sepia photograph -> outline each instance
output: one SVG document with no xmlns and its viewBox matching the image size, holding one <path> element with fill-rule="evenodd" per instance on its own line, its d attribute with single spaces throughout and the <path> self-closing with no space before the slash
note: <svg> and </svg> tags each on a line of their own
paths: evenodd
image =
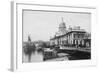
<svg viewBox="0 0 100 73">
<path fill-rule="evenodd" d="M 61 11 L 57 11 L 41 10 L 37 10 L 23 9 L 22 14 L 22 63 L 26 63 L 43 62 L 60 61 L 68 61 L 85 60 L 90 60 L 91 58 L 91 13 L 87 12 L 75 12 Z"/>
</svg>

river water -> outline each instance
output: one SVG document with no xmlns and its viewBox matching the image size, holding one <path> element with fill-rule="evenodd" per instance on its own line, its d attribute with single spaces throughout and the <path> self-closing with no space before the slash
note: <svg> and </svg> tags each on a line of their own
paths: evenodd
<svg viewBox="0 0 100 73">
<path fill-rule="evenodd" d="M 43 53 L 42 51 L 38 52 L 39 51 L 35 51 L 35 52 L 31 54 L 31 58 L 30 62 L 43 62 L 44 61 L 43 58 L 44 58 Z M 68 60 L 68 57 L 66 56 L 62 56 L 64 57 L 59 57 L 51 59 L 45 60 L 48 61 L 63 61 Z M 25 63 L 29 62 L 29 56 L 24 54 L 23 52 L 23 63 Z"/>
<path fill-rule="evenodd" d="M 30 62 L 42 62 L 43 60 L 43 53 L 41 52 L 35 51 L 31 54 L 31 58 Z M 29 62 L 28 58 L 29 60 L 28 56 L 29 57 L 27 54 L 26 56 L 24 52 L 23 55 L 23 62 Z"/>
<path fill-rule="evenodd" d="M 78 51 L 77 52 L 75 51 L 73 55 L 70 55 L 70 54 L 67 55 L 68 52 L 65 51 L 62 51 L 61 53 L 59 53 L 57 55 L 59 55 L 59 57 L 45 60 L 45 61 L 66 61 L 66 60 L 83 60 L 83 59 L 91 59 L 91 53 L 85 53 L 85 52 Z M 30 61 L 29 61 L 29 56 L 28 55 L 25 55 L 25 53 L 23 52 L 23 55 L 22 56 L 23 59 L 22 59 L 23 63 L 27 63 L 27 62 L 43 62 L 44 61 L 43 59 L 44 59 L 44 56 L 42 51 L 35 51 L 31 54 L 31 58 Z M 64 56 L 62 57 L 63 54 L 65 54 L 66 56 Z M 62 54 L 62 53 L 64 53 Z M 59 54 L 60 54 L 60 55 Z"/>
</svg>

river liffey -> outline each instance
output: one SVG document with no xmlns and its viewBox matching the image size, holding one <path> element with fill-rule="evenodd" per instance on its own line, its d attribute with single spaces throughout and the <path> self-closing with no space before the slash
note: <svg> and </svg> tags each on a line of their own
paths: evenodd
<svg viewBox="0 0 100 73">
<path fill-rule="evenodd" d="M 42 52 L 34 51 L 31 55 L 31 56 L 30 60 L 31 58 L 30 62 L 42 62 L 43 60 L 43 53 Z M 23 62 L 29 62 L 28 58 L 29 60 L 29 56 L 27 54 L 26 56 L 24 52 L 23 54 Z"/>
<path fill-rule="evenodd" d="M 54 61 L 65 61 L 74 60 L 78 60 L 91 59 L 91 53 L 89 52 L 80 51 L 74 50 L 60 50 L 60 51 L 56 53 L 55 50 L 51 50 L 49 49 L 45 51 L 41 50 L 37 51 L 39 50 L 35 50 L 35 51 L 30 54 L 32 55 L 25 54 L 23 51 L 23 58 L 22 56 L 23 60 L 22 59 L 23 63 L 34 62 L 41 62 Z"/>
<path fill-rule="evenodd" d="M 37 52 L 39 51 L 34 51 L 31 55 L 30 62 L 29 59 L 29 55 L 25 55 L 25 53 L 23 53 L 23 63 L 32 62 L 41 62 L 45 61 L 43 62 L 48 61 L 63 61 L 68 60 L 68 57 L 66 56 L 59 56 L 58 58 L 58 56 L 54 58 L 49 58 L 51 59 L 44 60 L 44 56 L 42 51 Z"/>
</svg>

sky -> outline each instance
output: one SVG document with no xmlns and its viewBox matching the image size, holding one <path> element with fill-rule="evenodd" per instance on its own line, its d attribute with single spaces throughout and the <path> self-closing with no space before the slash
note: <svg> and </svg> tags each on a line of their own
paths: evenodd
<svg viewBox="0 0 100 73">
<path fill-rule="evenodd" d="M 80 26 L 83 30 L 84 28 L 87 32 L 91 32 L 91 14 L 89 13 L 83 13 L 67 12 L 60 12 L 44 11 L 36 11 L 28 10 L 24 10 L 23 13 L 23 41 L 27 41 L 28 39 L 28 35 L 30 36 L 32 41 L 42 40 L 45 41 L 49 41 L 50 37 L 54 36 L 56 34 L 54 33 L 58 31 L 59 24 L 62 22 L 62 18 L 63 16 L 63 21 L 65 22 L 67 30 L 69 26 L 73 27 L 76 26 Z"/>
</svg>

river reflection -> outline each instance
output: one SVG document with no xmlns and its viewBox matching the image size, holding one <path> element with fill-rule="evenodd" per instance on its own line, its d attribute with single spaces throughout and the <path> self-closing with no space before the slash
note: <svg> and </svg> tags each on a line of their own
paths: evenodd
<svg viewBox="0 0 100 73">
<path fill-rule="evenodd" d="M 41 51 L 34 50 L 36 51 L 32 52 L 31 57 L 30 63 L 31 62 L 42 62 L 43 60 L 43 52 Z M 24 52 L 23 54 L 23 62 L 29 62 L 28 59 L 29 56 L 27 54 L 26 56 Z"/>
</svg>

